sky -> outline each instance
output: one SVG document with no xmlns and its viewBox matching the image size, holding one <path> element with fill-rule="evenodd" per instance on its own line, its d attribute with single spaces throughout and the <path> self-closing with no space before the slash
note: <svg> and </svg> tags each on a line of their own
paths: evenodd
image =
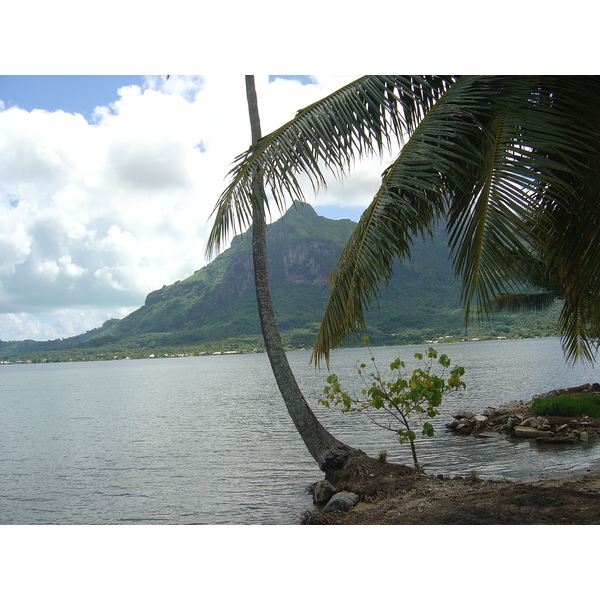
<svg viewBox="0 0 600 600">
<path fill-rule="evenodd" d="M 272 0 L 211 6 L 210 14 L 191 11 L 189 1 L 171 0 L 167 11 L 159 4 L 140 11 L 138 2 L 108 0 L 92 14 L 73 0 L 46 2 L 27 0 L 7 5 L 3 15 L 6 26 L 0 39 L 0 56 L 4 56 L 0 84 L 0 340 L 67 338 L 103 324 L 108 318 L 120 318 L 142 305 L 149 292 L 187 277 L 206 264 L 205 253 L 211 211 L 227 183 L 227 174 L 236 156 L 248 147 L 250 138 L 243 73 L 326 73 L 330 75 L 256 76 L 263 134 L 292 119 L 296 111 L 366 72 L 541 73 L 596 73 L 595 19 L 581 17 L 589 12 L 589 3 L 577 0 L 567 13 L 513 0 L 507 0 L 500 11 L 470 2 L 431 2 L 424 14 L 422 7 L 381 0 L 371 5 L 373 25 L 381 15 L 398 23 L 394 35 L 383 35 L 340 0 L 325 3 L 307 0 L 300 10 L 284 11 Z M 357 219 L 370 201 L 389 158 L 358 164 L 344 183 L 333 182 L 315 197 L 308 188 L 305 197 L 323 217 Z M 166 82 L 166 73 L 201 73 L 205 76 L 172 75 Z M 127 75 L 140 72 L 164 74 L 153 76 Z"/>
<path fill-rule="evenodd" d="M 210 214 L 227 182 L 227 174 L 235 157 L 248 147 L 250 135 L 243 77 L 214 74 L 206 76 L 146 76 L 0 75 L 0 232 L 0 341 L 62 339 L 99 327 L 109 318 L 122 318 L 143 304 L 147 293 L 189 276 L 206 264 L 205 245 L 211 223 Z M 256 77 L 263 133 L 267 133 L 294 117 L 296 111 L 351 81 L 354 76 L 263 76 Z M 323 217 L 357 219 L 372 198 L 387 160 L 378 159 L 357 166 L 352 176 L 341 184 L 332 179 L 326 190 L 314 195 L 309 186 L 305 197 Z"/>
</svg>

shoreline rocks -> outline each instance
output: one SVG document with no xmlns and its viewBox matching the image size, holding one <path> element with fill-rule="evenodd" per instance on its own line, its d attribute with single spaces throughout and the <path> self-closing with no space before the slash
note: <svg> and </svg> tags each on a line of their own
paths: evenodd
<svg viewBox="0 0 600 600">
<path fill-rule="evenodd" d="M 489 407 L 477 414 L 464 410 L 457 411 L 452 414 L 453 420 L 446 424 L 446 428 L 458 434 L 469 435 L 482 435 L 492 433 L 500 433 L 511 437 L 531 439 L 538 442 L 551 443 L 565 443 L 588 442 L 600 438 L 600 419 L 564 417 L 538 416 L 531 412 L 530 407 L 531 402 L 512 401 L 497 408 Z M 550 397 L 562 394 L 600 394 L 600 384 L 585 384 L 574 388 L 555 390 L 536 397 Z"/>
<path fill-rule="evenodd" d="M 321 480 L 307 487 L 307 491 L 312 494 L 314 503 L 319 507 L 321 512 L 325 514 L 337 511 L 345 512 L 353 508 L 358 501 L 359 497 L 356 493 L 344 490 L 337 491 L 335 487 L 327 480 Z"/>
<path fill-rule="evenodd" d="M 349 511 L 358 501 L 358 496 L 356 493 L 347 491 L 342 491 L 333 495 L 331 498 L 322 510 L 322 513 L 326 514 L 337 511 Z"/>
</svg>

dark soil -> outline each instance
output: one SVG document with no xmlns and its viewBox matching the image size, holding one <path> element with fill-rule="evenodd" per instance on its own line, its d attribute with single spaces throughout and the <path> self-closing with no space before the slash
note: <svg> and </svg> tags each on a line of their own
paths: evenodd
<svg viewBox="0 0 600 600">
<path fill-rule="evenodd" d="M 324 514 L 317 509 L 303 516 L 302 524 L 343 524 L 387 525 L 400 524 L 455 525 L 478 524 L 482 525 L 539 524 L 600 524 L 600 472 L 591 471 L 584 474 L 557 479 L 526 483 L 499 481 L 473 481 L 469 479 L 445 479 L 424 475 L 375 475 L 367 479 L 351 481 L 336 488 L 353 491 L 359 495 L 359 503 L 348 512 Z"/>
</svg>

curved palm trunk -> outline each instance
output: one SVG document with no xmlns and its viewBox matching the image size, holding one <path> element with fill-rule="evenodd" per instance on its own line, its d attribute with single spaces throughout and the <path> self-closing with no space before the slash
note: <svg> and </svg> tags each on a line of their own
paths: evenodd
<svg viewBox="0 0 600 600">
<path fill-rule="evenodd" d="M 255 285 L 259 316 L 266 349 L 276 381 L 289 413 L 308 450 L 322 470 L 327 472 L 341 466 L 347 458 L 361 452 L 342 443 L 327 431 L 318 420 L 308 405 L 296 381 L 286 356 L 277 326 L 272 300 L 267 257 L 265 211 L 265 194 L 261 179 L 257 177 L 254 179 L 252 241 Z M 246 87 L 253 144 L 261 137 L 257 99 L 253 76 L 246 76 Z"/>
</svg>

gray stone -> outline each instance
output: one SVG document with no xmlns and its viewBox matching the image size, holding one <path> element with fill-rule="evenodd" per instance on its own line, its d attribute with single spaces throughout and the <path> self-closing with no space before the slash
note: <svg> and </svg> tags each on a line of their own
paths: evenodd
<svg viewBox="0 0 600 600">
<path fill-rule="evenodd" d="M 452 413 L 453 418 L 457 419 L 470 418 L 474 416 L 474 415 L 475 414 L 465 410 L 460 410 L 453 414 Z"/>
<path fill-rule="evenodd" d="M 327 480 L 323 480 L 316 483 L 313 491 L 313 496 L 314 502 L 318 504 L 328 502 L 335 493 L 335 489 L 333 485 Z"/>
<path fill-rule="evenodd" d="M 532 417 L 527 419 L 521 423 L 522 426 L 527 427 L 531 427 L 543 430 L 547 430 L 551 429 L 551 425 L 549 421 L 542 417 Z"/>
<path fill-rule="evenodd" d="M 513 429 L 515 437 L 533 438 L 550 437 L 554 435 L 551 431 L 544 431 L 531 427 L 522 426 L 518 426 Z"/>
<path fill-rule="evenodd" d="M 518 423 L 518 419 L 514 416 L 510 416 L 507 420 L 506 422 L 506 426 L 511 429 L 514 428 L 517 423 Z"/>
<path fill-rule="evenodd" d="M 465 420 L 462 420 L 456 428 L 455 431 L 458 433 L 464 433 L 468 434 L 472 431 L 473 427 L 473 424 Z"/>
<path fill-rule="evenodd" d="M 357 503 L 358 499 L 358 495 L 352 492 L 343 491 L 337 493 L 331 498 L 322 511 L 324 513 L 328 513 L 336 511 L 347 511 Z"/>
<path fill-rule="evenodd" d="M 509 411 L 510 412 L 514 412 L 522 410 L 524 407 L 524 405 L 522 401 L 514 401 L 514 400 L 509 402 L 501 407 L 502 408 Z"/>
<path fill-rule="evenodd" d="M 461 421 L 457 419 L 453 419 L 453 421 L 445 425 L 446 428 L 449 429 L 453 430 L 457 428 L 459 426 L 460 422 Z"/>
</svg>

